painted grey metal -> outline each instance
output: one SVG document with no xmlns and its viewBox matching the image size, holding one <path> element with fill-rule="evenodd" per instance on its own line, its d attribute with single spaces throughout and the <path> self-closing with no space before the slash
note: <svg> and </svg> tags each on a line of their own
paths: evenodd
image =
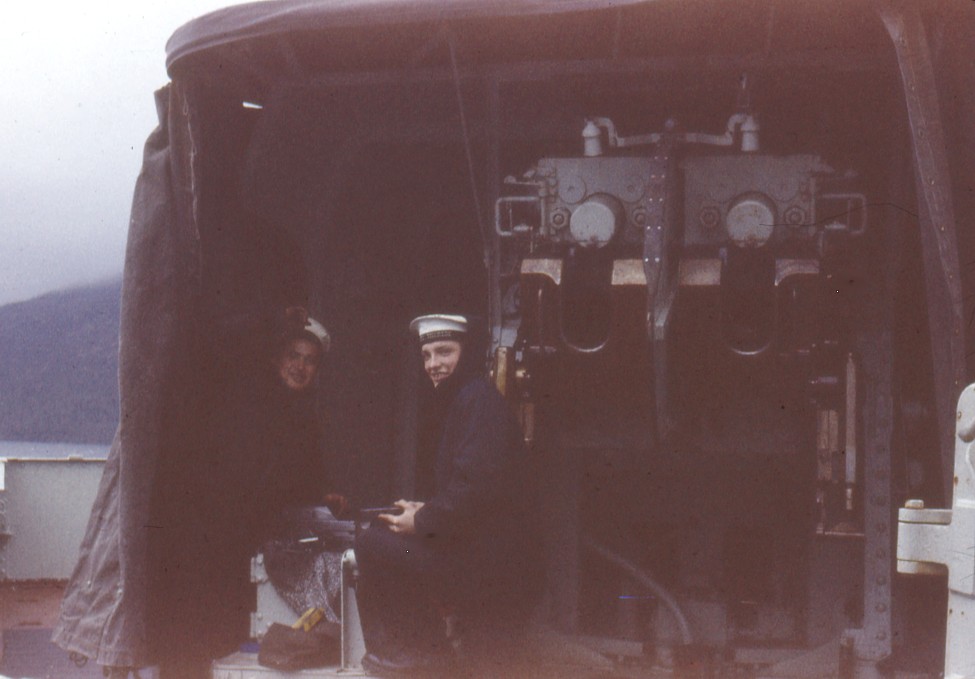
<svg viewBox="0 0 975 679">
<path fill-rule="evenodd" d="M 893 574 L 891 456 L 894 429 L 892 363 L 893 349 L 890 329 L 885 327 L 889 319 L 885 302 L 876 299 L 875 306 L 878 312 L 873 320 L 875 327 L 863 333 L 859 352 L 864 386 L 862 424 L 864 444 L 863 513 L 864 538 L 863 553 L 863 618 L 861 628 L 848 633 L 848 640 L 852 643 L 856 664 L 856 676 L 862 679 L 881 675 L 879 663 L 890 656 L 892 649 L 892 578 Z"/>
<path fill-rule="evenodd" d="M 270 581 L 264 565 L 264 556 L 262 552 L 251 558 L 250 569 L 250 579 L 256 586 L 256 611 L 251 612 L 250 623 L 250 638 L 261 640 L 273 623 L 277 623 L 290 626 L 299 618 L 301 612 L 293 610 L 291 606 L 280 596 Z"/>
<path fill-rule="evenodd" d="M 898 513 L 897 556 L 897 569 L 899 573 L 914 575 L 947 575 L 951 533 L 952 509 L 926 509 L 923 500 L 913 499 L 907 501 Z"/>
<path fill-rule="evenodd" d="M 914 166 L 920 210 L 919 219 L 924 263 L 929 327 L 932 346 L 937 425 L 940 443 L 945 498 L 950 499 L 952 493 L 953 423 L 955 402 L 965 383 L 965 346 L 963 308 L 955 214 L 952 197 L 951 175 L 947 153 L 948 145 L 943 126 L 933 59 L 917 3 L 886 0 L 879 3 L 879 13 L 892 40 L 900 67 L 914 153 Z"/>
<path fill-rule="evenodd" d="M 975 679 L 975 612 L 975 466 L 975 385 L 969 385 L 958 400 L 954 463 L 955 487 L 952 510 L 925 509 L 920 501 L 909 501 L 899 514 L 897 555 L 899 572 L 915 574 L 940 574 L 948 570 L 948 607 L 944 675 L 946 679 Z"/>
<path fill-rule="evenodd" d="M 88 511 L 94 500 L 104 464 L 102 459 L 0 459 L 0 581 L 9 580 L 67 579 L 71 575 L 86 526 Z"/>
<path fill-rule="evenodd" d="M 255 653 L 238 652 L 214 662 L 211 675 L 215 679 L 247 679 L 253 677 L 314 677 L 318 678 L 335 677 L 362 676 L 361 659 L 365 652 L 355 595 L 355 586 L 357 571 L 354 553 L 351 549 L 343 553 L 341 600 L 342 629 L 341 666 L 331 666 L 304 670 L 292 673 L 278 671 L 258 664 Z M 298 616 L 277 593 L 269 580 L 264 565 L 263 555 L 259 554 L 251 560 L 251 580 L 257 585 L 257 610 L 251 614 L 251 636 L 260 640 L 272 622 L 290 625 Z"/>
<path fill-rule="evenodd" d="M 342 563 L 341 608 L 341 668 L 346 671 L 352 671 L 361 670 L 361 661 L 366 652 L 364 637 L 362 632 L 360 618 L 357 605 L 356 588 L 358 577 L 358 569 L 354 551 L 350 549 L 343 554 Z"/>
<path fill-rule="evenodd" d="M 871 679 L 883 675 L 882 663 L 893 653 L 893 623 L 894 531 L 892 527 L 895 521 L 892 472 L 895 445 L 893 312 L 891 292 L 900 273 L 898 256 L 886 257 L 870 290 L 866 292 L 865 306 L 853 359 L 857 367 L 857 388 L 862 394 L 859 421 L 862 434 L 862 477 L 860 481 L 863 531 L 863 610 L 861 628 L 847 631 L 841 642 L 843 647 L 852 651 L 855 675 L 859 679 Z M 902 235 L 899 224 L 885 224 L 890 239 L 895 241 Z"/>
<path fill-rule="evenodd" d="M 727 214 L 736 201 L 746 194 L 759 194 L 774 206 L 774 239 L 781 240 L 798 237 L 811 240 L 824 229 L 816 210 L 822 198 L 817 192 L 817 176 L 834 174 L 832 168 L 816 155 L 798 155 L 783 157 L 767 155 L 747 156 L 721 156 L 690 157 L 680 163 L 686 177 L 684 201 L 685 226 L 684 245 L 723 245 L 728 241 Z"/>
</svg>

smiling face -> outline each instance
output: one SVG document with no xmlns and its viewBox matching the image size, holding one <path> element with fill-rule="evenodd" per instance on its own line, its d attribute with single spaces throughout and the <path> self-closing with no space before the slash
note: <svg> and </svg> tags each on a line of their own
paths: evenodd
<svg viewBox="0 0 975 679">
<path fill-rule="evenodd" d="M 288 389 L 295 391 L 303 391 L 311 385 L 317 373 L 321 359 L 322 349 L 320 344 L 309 339 L 298 338 L 290 340 L 274 362 L 279 378 Z"/>
<path fill-rule="evenodd" d="M 454 372 L 460 359 L 462 350 L 460 342 L 453 340 L 439 340 L 424 344 L 421 349 L 425 370 L 436 388 Z"/>
</svg>

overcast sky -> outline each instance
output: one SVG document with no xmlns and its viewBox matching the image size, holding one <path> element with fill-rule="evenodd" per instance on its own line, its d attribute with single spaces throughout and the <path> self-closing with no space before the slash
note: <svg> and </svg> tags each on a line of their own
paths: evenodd
<svg viewBox="0 0 975 679">
<path fill-rule="evenodd" d="M 190 19 L 226 5 L 239 4 L 230 0 L 94 0 L 90 2 L 39 2 L 31 0 L 5 4 L 0 30 L 0 55 L 3 111 L 0 121 L 0 305 L 37 296 L 51 290 L 107 279 L 121 273 L 129 209 L 144 142 L 156 123 L 153 91 L 167 82 L 164 46 L 172 31 Z"/>
</svg>

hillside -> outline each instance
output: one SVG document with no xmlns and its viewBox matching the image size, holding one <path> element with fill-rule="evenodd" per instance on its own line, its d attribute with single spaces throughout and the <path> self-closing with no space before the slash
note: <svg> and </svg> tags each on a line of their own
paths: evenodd
<svg viewBox="0 0 975 679">
<path fill-rule="evenodd" d="M 117 280 L 109 283 L 52 293 L 28 301 L 0 307 L 0 440 L 8 440 L 108 444 L 113 437 L 118 421 L 117 355 L 121 282 Z"/>
</svg>

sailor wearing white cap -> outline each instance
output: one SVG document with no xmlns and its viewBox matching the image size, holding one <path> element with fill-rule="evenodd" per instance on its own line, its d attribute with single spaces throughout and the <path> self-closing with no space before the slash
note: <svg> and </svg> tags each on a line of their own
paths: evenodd
<svg viewBox="0 0 975 679">
<path fill-rule="evenodd" d="M 416 334 L 421 344 L 441 339 L 457 340 L 462 339 L 468 331 L 468 322 L 465 316 L 444 314 L 430 314 L 415 318 L 410 324 L 410 329 L 412 333 Z"/>
<path fill-rule="evenodd" d="M 324 326 L 319 322 L 313 318 L 309 317 L 303 327 L 304 332 L 312 337 L 321 344 L 322 350 L 326 354 L 330 349 L 330 335 Z"/>
<path fill-rule="evenodd" d="M 330 350 L 330 335 L 323 325 L 305 313 L 296 313 L 293 308 L 288 310 L 288 321 L 294 324 L 284 338 L 284 343 L 273 359 L 274 366 L 281 381 L 288 389 L 298 392 L 308 389 L 313 383 L 318 372 L 323 355 Z"/>
<path fill-rule="evenodd" d="M 421 389 L 419 402 L 414 499 L 394 502 L 400 513 L 381 514 L 371 527 L 358 535 L 355 549 L 361 575 L 357 595 L 367 653 L 361 664 L 372 675 L 385 676 L 423 672 L 453 677 L 451 652 L 436 605 L 448 605 L 469 625 L 503 635 L 517 634 L 538 585 L 534 554 L 539 543 L 531 509 L 534 477 L 519 427 L 502 396 L 483 375 L 482 339 L 466 316 L 435 313 L 414 319 L 409 327 L 419 341 L 425 374 L 434 388 Z"/>
<path fill-rule="evenodd" d="M 241 369 L 236 381 L 215 386 L 211 393 L 221 398 L 201 419 L 200 445 L 179 461 L 196 473 L 180 476 L 184 483 L 170 495 L 172 505 L 161 514 L 167 535 L 159 538 L 158 548 L 168 550 L 162 564 L 177 563 L 181 566 L 160 574 L 160 592 L 173 593 L 155 604 L 159 619 L 181 621 L 164 632 L 168 643 L 159 676 L 169 679 L 195 679 L 210 676 L 211 661 L 235 649 L 248 638 L 248 611 L 253 605 L 254 590 L 247 570 L 252 556 L 267 539 L 279 536 L 282 515 L 290 508 L 325 505 L 339 515 L 349 502 L 335 489 L 326 463 L 320 403 L 317 398 L 317 374 L 330 345 L 328 330 L 301 307 L 294 306 L 260 316 L 260 353 L 250 359 L 260 370 Z"/>
<path fill-rule="evenodd" d="M 411 322 L 410 329 L 417 336 L 421 346 L 421 353 L 424 364 L 424 369 L 436 388 L 453 374 L 459 362 L 462 348 L 461 342 L 466 336 L 468 328 L 467 318 L 457 315 L 433 314 L 418 317 Z"/>
</svg>

